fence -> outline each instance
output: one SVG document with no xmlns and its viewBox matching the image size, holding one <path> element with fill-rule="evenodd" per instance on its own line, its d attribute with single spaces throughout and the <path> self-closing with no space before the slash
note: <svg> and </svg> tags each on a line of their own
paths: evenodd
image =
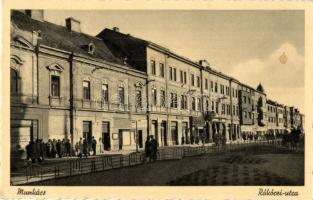
<svg viewBox="0 0 313 200">
<path fill-rule="evenodd" d="M 49 179 L 65 177 L 77 175 L 97 172 L 114 169 L 133 166 L 142 164 L 146 162 L 144 152 L 136 152 L 126 155 L 106 155 L 93 158 L 67 160 L 60 163 L 53 163 L 50 165 L 35 165 L 27 166 L 25 170 L 26 180 L 24 183 L 32 182 Z M 215 154 L 233 151 L 249 151 L 253 147 L 259 148 L 261 146 L 268 146 L 275 151 L 281 150 L 283 148 L 288 148 L 288 146 L 283 146 L 280 140 L 273 141 L 256 141 L 248 143 L 239 143 L 229 144 L 222 146 L 198 146 L 194 147 L 190 146 L 185 146 L 162 148 L 158 149 L 157 159 L 158 161 L 167 160 L 183 159 L 185 157 L 197 156 L 205 154 Z"/>
</svg>

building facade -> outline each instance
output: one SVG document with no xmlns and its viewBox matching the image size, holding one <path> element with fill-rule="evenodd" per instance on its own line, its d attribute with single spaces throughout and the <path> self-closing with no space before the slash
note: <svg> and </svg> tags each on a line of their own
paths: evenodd
<svg viewBox="0 0 313 200">
<path fill-rule="evenodd" d="M 81 32 L 80 22 L 72 17 L 65 20 L 65 27 L 46 22 L 42 10 L 23 11 L 11 11 L 11 61 L 10 66 L 11 86 L 11 147 L 24 149 L 29 140 L 69 139 L 74 144 L 83 138 L 90 142 L 93 138 L 96 139 L 99 151 L 112 150 L 132 150 L 144 148 L 145 139 L 151 134 L 157 139 L 159 146 L 166 146 L 192 144 L 203 144 L 213 142 L 216 135 L 222 135 L 227 143 L 245 139 L 247 135 L 264 135 L 270 133 L 277 133 L 294 128 L 301 128 L 304 123 L 304 116 L 295 108 L 282 105 L 267 99 L 264 89 L 260 84 L 256 89 L 213 69 L 206 60 L 195 62 L 155 43 L 131 36 L 120 32 L 119 28 L 105 29 L 96 36 L 91 36 Z"/>
</svg>

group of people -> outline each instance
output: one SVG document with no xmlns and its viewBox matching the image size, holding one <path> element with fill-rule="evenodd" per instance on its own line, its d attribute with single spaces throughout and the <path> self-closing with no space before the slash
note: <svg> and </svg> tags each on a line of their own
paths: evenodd
<svg viewBox="0 0 313 200">
<path fill-rule="evenodd" d="M 26 161 L 32 161 L 32 163 L 39 163 L 45 160 L 45 158 L 59 158 L 66 157 L 77 156 L 80 158 L 84 157 L 88 157 L 90 155 L 92 150 L 92 155 L 96 155 L 96 150 L 97 142 L 96 140 L 93 136 L 92 139 L 88 141 L 84 138 L 84 139 L 80 138 L 80 140 L 75 144 L 74 149 L 69 139 L 49 139 L 46 143 L 45 141 L 44 143 L 42 139 L 37 139 L 34 141 L 29 141 L 29 142 L 26 146 Z"/>
<path fill-rule="evenodd" d="M 156 161 L 157 157 L 157 153 L 158 143 L 156 140 L 157 139 L 154 139 L 153 135 L 149 135 L 151 136 L 148 136 L 146 141 L 145 144 L 145 156 L 147 161 L 150 162 Z"/>
<path fill-rule="evenodd" d="M 72 155 L 71 148 L 71 144 L 69 140 L 70 139 L 63 139 L 62 142 L 59 138 L 58 140 L 54 139 L 53 140 L 49 139 L 46 143 L 41 139 L 37 139 L 34 141 L 29 141 L 28 145 L 26 145 L 26 159 L 27 161 L 31 160 L 32 162 L 33 163 L 40 162 L 44 161 L 45 158 L 53 158 L 57 157 L 61 158 L 65 156 L 70 156 Z"/>
<path fill-rule="evenodd" d="M 87 157 L 92 154 L 90 153 L 92 150 L 93 154 L 91 155 L 96 155 L 96 150 L 97 142 L 93 135 L 92 138 L 89 142 L 84 138 L 85 139 L 80 138 L 80 139 L 75 145 L 75 155 L 79 157 L 80 158 L 84 157 L 88 158 Z"/>
</svg>

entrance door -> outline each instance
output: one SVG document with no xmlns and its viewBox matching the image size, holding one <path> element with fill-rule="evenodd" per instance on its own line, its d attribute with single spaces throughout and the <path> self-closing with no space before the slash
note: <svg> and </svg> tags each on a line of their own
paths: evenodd
<svg viewBox="0 0 313 200">
<path fill-rule="evenodd" d="M 178 133 L 177 122 L 171 122 L 171 128 L 172 140 L 174 145 L 178 145 L 179 144 L 178 139 Z"/>
<path fill-rule="evenodd" d="M 119 130 L 119 150 L 122 150 L 123 144 L 123 130 Z"/>
<path fill-rule="evenodd" d="M 110 139 L 110 123 L 108 122 L 102 122 L 102 141 L 104 150 L 110 150 L 111 146 Z"/>
<path fill-rule="evenodd" d="M 92 132 L 91 121 L 83 121 L 83 138 L 86 139 L 86 140 L 89 145 L 90 146 L 92 139 Z"/>
</svg>

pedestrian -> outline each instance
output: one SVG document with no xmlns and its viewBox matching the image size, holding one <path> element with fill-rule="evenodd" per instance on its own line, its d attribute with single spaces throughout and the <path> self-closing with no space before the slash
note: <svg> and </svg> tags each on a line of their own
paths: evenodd
<svg viewBox="0 0 313 200">
<path fill-rule="evenodd" d="M 36 139 L 35 145 L 36 151 L 36 158 L 38 162 L 39 162 L 43 161 L 41 159 L 41 144 L 39 139 Z"/>
<path fill-rule="evenodd" d="M 61 145 L 61 141 L 59 138 L 56 144 L 56 148 L 57 154 L 59 158 L 62 158 Z"/>
<path fill-rule="evenodd" d="M 31 156 L 32 152 L 32 140 L 31 142 L 30 140 L 28 145 L 26 145 L 26 151 L 27 155 L 26 159 L 28 162 L 30 158 L 31 160 L 32 154 Z"/>
<path fill-rule="evenodd" d="M 65 149 L 65 140 L 64 138 L 61 142 L 61 153 L 62 157 L 64 157 L 66 152 Z"/>
<path fill-rule="evenodd" d="M 195 139 L 193 134 L 191 134 L 190 139 L 191 144 L 192 144 L 193 146 L 194 142 Z"/>
<path fill-rule="evenodd" d="M 85 138 L 83 141 L 83 146 L 82 144 L 83 148 L 83 157 L 84 155 L 86 159 L 87 158 L 89 153 L 89 152 L 88 144 Z"/>
<path fill-rule="evenodd" d="M 52 144 L 52 157 L 55 158 L 57 153 L 57 143 L 56 139 L 53 139 Z"/>
<path fill-rule="evenodd" d="M 37 150 L 36 143 L 32 141 L 31 144 L 32 142 L 31 147 L 31 157 L 32 163 L 37 163 L 38 159 L 37 161 L 38 154 L 37 156 Z"/>
<path fill-rule="evenodd" d="M 47 151 L 46 155 L 47 153 L 47 157 L 52 157 L 52 143 L 51 139 L 48 139 L 48 142 L 46 144 L 46 153 Z"/>
<path fill-rule="evenodd" d="M 40 153 L 41 161 L 44 161 L 45 153 L 46 149 L 45 144 L 42 139 L 39 140 L 40 148 Z"/>
<path fill-rule="evenodd" d="M 151 156 L 150 156 L 152 161 L 156 161 L 157 157 L 157 149 L 158 145 L 156 140 L 154 138 L 152 134 L 150 137 L 150 152 Z"/>
<path fill-rule="evenodd" d="M 79 149 L 78 157 L 81 158 L 82 158 L 83 152 L 83 142 L 81 137 L 78 143 Z"/>
<path fill-rule="evenodd" d="M 66 152 L 66 156 L 70 157 L 71 155 L 71 144 L 69 140 L 70 139 L 66 139 L 65 146 Z"/>
<path fill-rule="evenodd" d="M 93 155 L 96 155 L 96 148 L 97 142 L 95 138 L 94 137 L 93 135 L 92 138 L 92 142 L 91 140 L 92 146 Z"/>
<path fill-rule="evenodd" d="M 149 160 L 148 161 L 150 162 L 151 156 L 150 158 L 151 154 L 150 156 L 150 149 L 151 151 L 150 146 L 150 137 L 148 136 L 145 143 L 145 159 L 146 157 L 145 161 Z"/>
</svg>

